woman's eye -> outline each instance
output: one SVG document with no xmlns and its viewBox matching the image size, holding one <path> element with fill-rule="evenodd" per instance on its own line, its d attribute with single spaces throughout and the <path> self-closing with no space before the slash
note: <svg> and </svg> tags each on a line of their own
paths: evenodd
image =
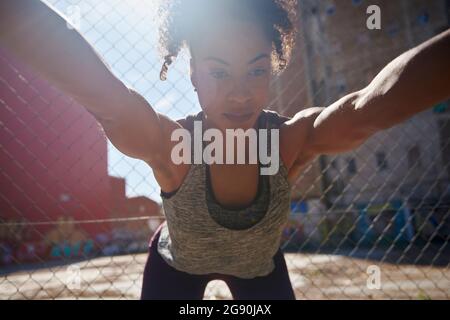
<svg viewBox="0 0 450 320">
<path fill-rule="evenodd" d="M 229 76 L 228 75 L 225 71 L 214 71 L 210 73 L 214 78 L 219 79 L 223 79 Z"/>
<path fill-rule="evenodd" d="M 266 73 L 266 70 L 264 69 L 257 69 L 250 71 L 250 75 L 253 76 L 260 76 Z"/>
</svg>

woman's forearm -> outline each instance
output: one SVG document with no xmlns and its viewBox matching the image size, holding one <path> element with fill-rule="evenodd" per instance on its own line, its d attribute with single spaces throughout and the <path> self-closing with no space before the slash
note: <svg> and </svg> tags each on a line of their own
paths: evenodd
<svg viewBox="0 0 450 320">
<path fill-rule="evenodd" d="M 107 65 L 88 42 L 78 31 L 67 27 L 67 22 L 64 17 L 42 2 L 35 0 L 0 0 L 0 45 L 30 66 L 48 81 L 67 93 L 93 113 L 100 116 L 106 117 L 114 110 L 106 110 L 108 102 L 113 92 L 115 97 L 125 96 L 128 89 L 124 84 L 115 77 Z"/>
<path fill-rule="evenodd" d="M 368 124 L 376 129 L 384 129 L 389 128 L 438 103 L 447 100 L 450 96 L 450 30 L 447 31 L 408 51 L 397 58 L 387 65 L 361 93 L 360 97 L 355 102 L 355 108 L 367 117 Z"/>
</svg>

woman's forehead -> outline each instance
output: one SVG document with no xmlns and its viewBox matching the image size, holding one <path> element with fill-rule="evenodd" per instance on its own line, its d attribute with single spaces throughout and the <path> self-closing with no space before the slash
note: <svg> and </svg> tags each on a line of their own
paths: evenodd
<svg viewBox="0 0 450 320">
<path fill-rule="evenodd" d="M 227 62 L 241 62 L 246 64 L 256 57 L 262 54 L 266 54 L 270 56 L 272 47 L 271 43 L 260 27 L 256 23 L 235 21 L 226 25 L 218 25 L 202 32 L 200 39 L 193 44 L 193 52 L 194 58 L 200 62 L 206 61 L 214 61 L 214 59 L 207 59 L 212 57 L 219 58 Z"/>
</svg>

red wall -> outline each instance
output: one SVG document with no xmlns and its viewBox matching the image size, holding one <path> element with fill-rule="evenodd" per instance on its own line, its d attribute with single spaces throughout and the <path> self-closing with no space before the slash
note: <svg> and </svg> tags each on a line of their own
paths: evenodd
<svg viewBox="0 0 450 320">
<path fill-rule="evenodd" d="M 28 221 L 40 222 L 55 221 L 61 216 L 72 217 L 76 220 L 107 218 L 110 193 L 110 185 L 107 169 L 107 142 L 93 116 L 52 86 L 32 73 L 30 69 L 14 59 L 0 47 L 0 180 L 0 219 L 11 221 L 19 221 L 24 218 Z M 42 234 L 55 226 L 40 226 L 22 231 L 24 238 L 42 238 Z M 105 229 L 105 224 L 87 224 L 82 227 L 91 237 Z M 64 193 L 70 197 L 64 199 Z"/>
</svg>

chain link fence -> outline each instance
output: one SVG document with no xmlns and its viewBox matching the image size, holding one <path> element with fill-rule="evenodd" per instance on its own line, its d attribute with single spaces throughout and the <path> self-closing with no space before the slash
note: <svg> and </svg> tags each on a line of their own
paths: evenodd
<svg viewBox="0 0 450 320">
<path fill-rule="evenodd" d="M 1 115 L 0 166 L 0 299 L 134 299 L 139 298 L 148 240 L 164 218 L 157 184 L 150 169 L 143 163 L 124 156 L 109 143 L 94 118 L 69 97 L 37 76 L 32 70 L 0 47 L 0 109 Z M 450 294 L 449 245 L 450 223 L 450 121 L 449 102 L 444 102 L 400 125 L 375 135 L 359 148 L 351 152 L 335 156 L 320 156 L 306 167 L 293 188 L 290 220 L 284 231 L 282 244 L 297 299 L 448 299 Z M 413 15 L 401 1 L 376 1 L 389 17 L 394 2 L 402 13 L 409 12 L 411 23 L 406 26 L 389 24 L 375 35 L 367 30 L 359 34 L 341 19 L 340 27 L 330 28 L 333 19 L 349 6 L 361 13 L 361 22 L 367 18 L 365 1 L 349 1 L 341 6 L 332 1 L 306 1 L 300 1 L 300 28 L 298 49 L 288 70 L 272 84 L 273 98 L 271 108 L 290 117 L 304 107 L 329 104 L 344 94 L 367 85 L 377 70 L 411 45 L 429 38 L 435 33 L 439 18 L 426 6 L 443 6 L 445 1 L 420 2 L 422 11 Z M 51 0 L 50 4 L 62 12 L 96 49 L 119 78 L 142 94 L 156 110 L 176 120 L 201 110 L 189 79 L 188 56 L 185 51 L 172 66 L 166 83 L 158 80 L 162 62 L 157 53 L 157 2 L 140 0 L 115 1 Z M 230 299 L 231 295 L 224 282 L 212 281 L 204 292 L 207 299 Z M 410 33 L 410 41 L 402 44 L 401 32 Z M 388 34 L 386 42 L 378 42 L 380 34 Z M 339 42 L 331 41 L 337 36 L 341 37 Z"/>
</svg>

